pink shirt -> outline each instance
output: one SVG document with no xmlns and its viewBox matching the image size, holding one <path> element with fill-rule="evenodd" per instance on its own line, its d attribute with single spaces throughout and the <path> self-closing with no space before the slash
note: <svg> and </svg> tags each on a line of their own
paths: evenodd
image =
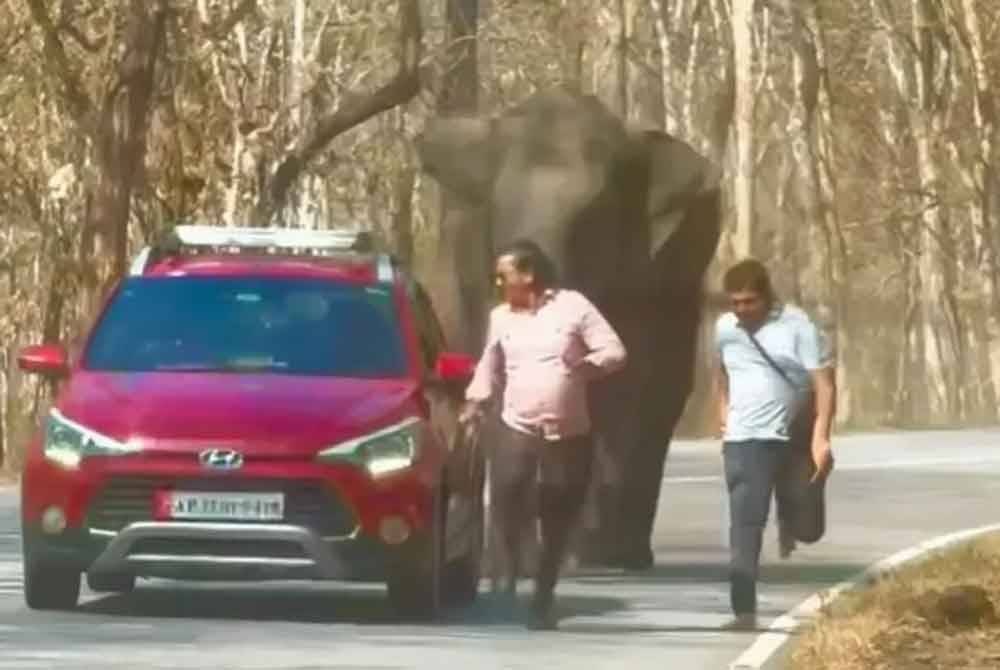
<svg viewBox="0 0 1000 670">
<path fill-rule="evenodd" d="M 598 375 L 621 369 L 626 359 L 626 351 L 618 336 L 603 316 L 587 298 L 577 291 L 561 289 L 547 292 L 537 310 L 513 310 L 506 303 L 496 307 L 491 311 L 485 348 L 466 393 L 467 399 L 482 402 L 491 398 L 501 385 L 505 384 L 501 418 L 510 427 L 554 441 L 588 433 L 591 427 L 587 404 L 587 382 L 595 376 L 585 368 L 572 369 L 574 364 L 584 360 L 596 366 Z"/>
</svg>

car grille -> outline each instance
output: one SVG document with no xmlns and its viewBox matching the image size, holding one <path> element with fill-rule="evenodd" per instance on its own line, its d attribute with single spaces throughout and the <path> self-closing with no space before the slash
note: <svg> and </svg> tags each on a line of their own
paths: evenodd
<svg viewBox="0 0 1000 670">
<path fill-rule="evenodd" d="M 305 480 L 280 480 L 178 479 L 135 477 L 111 478 L 93 501 L 87 517 L 87 524 L 90 528 L 116 532 L 132 523 L 152 520 L 154 491 L 168 486 L 177 490 L 223 492 L 283 492 L 285 497 L 285 509 L 284 520 L 273 522 L 307 527 L 325 537 L 345 536 L 354 531 L 356 522 L 352 512 L 337 493 L 321 482 Z"/>
</svg>

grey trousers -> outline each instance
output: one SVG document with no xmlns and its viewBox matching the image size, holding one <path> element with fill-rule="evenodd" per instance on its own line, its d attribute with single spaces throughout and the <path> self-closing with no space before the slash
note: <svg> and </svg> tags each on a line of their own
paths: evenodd
<svg viewBox="0 0 1000 670">
<path fill-rule="evenodd" d="M 763 535 L 768 519 L 771 497 L 786 464 L 789 445 L 785 442 L 774 440 L 751 440 L 724 443 L 724 468 L 729 499 L 730 519 L 730 563 L 729 572 L 731 605 L 735 614 L 755 614 L 757 606 L 756 588 Z M 783 495 L 781 487 L 777 487 L 778 509 L 787 508 L 787 502 L 780 499 Z"/>
<path fill-rule="evenodd" d="M 501 425 L 492 455 L 491 470 L 491 503 L 498 532 L 505 571 L 505 589 L 513 593 L 520 572 L 521 536 L 531 510 L 532 490 L 537 485 L 537 500 L 542 529 L 541 555 L 535 581 L 535 607 L 544 611 L 552 605 L 554 591 L 572 527 L 582 510 L 589 481 L 594 448 L 591 436 L 583 436 L 552 442 Z"/>
</svg>

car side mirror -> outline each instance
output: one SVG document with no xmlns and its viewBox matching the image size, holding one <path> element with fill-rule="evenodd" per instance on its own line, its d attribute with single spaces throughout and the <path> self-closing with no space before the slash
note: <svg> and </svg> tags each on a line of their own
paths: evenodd
<svg viewBox="0 0 1000 670">
<path fill-rule="evenodd" d="M 446 352 L 439 355 L 435 364 L 435 376 L 439 381 L 449 385 L 463 385 L 471 381 L 477 362 L 474 357 L 462 353 Z"/>
<path fill-rule="evenodd" d="M 34 345 L 23 348 L 18 355 L 18 364 L 20 369 L 27 372 L 40 374 L 44 376 L 56 378 L 67 376 L 69 372 L 69 363 L 67 351 L 62 345 L 44 344 L 42 345 Z"/>
</svg>

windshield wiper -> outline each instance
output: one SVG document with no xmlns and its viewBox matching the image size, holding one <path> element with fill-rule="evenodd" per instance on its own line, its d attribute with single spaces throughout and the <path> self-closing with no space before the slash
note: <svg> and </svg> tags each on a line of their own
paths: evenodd
<svg viewBox="0 0 1000 670">
<path fill-rule="evenodd" d="M 156 365 L 156 371 L 173 372 L 240 372 L 267 371 L 279 369 L 283 370 L 288 368 L 288 364 L 283 362 L 252 360 L 233 360 L 214 363 L 187 363 Z"/>
<path fill-rule="evenodd" d="M 195 372 L 214 371 L 220 369 L 218 365 L 209 363 L 181 363 L 177 364 L 162 364 L 154 366 L 155 371 L 184 372 Z"/>
</svg>

